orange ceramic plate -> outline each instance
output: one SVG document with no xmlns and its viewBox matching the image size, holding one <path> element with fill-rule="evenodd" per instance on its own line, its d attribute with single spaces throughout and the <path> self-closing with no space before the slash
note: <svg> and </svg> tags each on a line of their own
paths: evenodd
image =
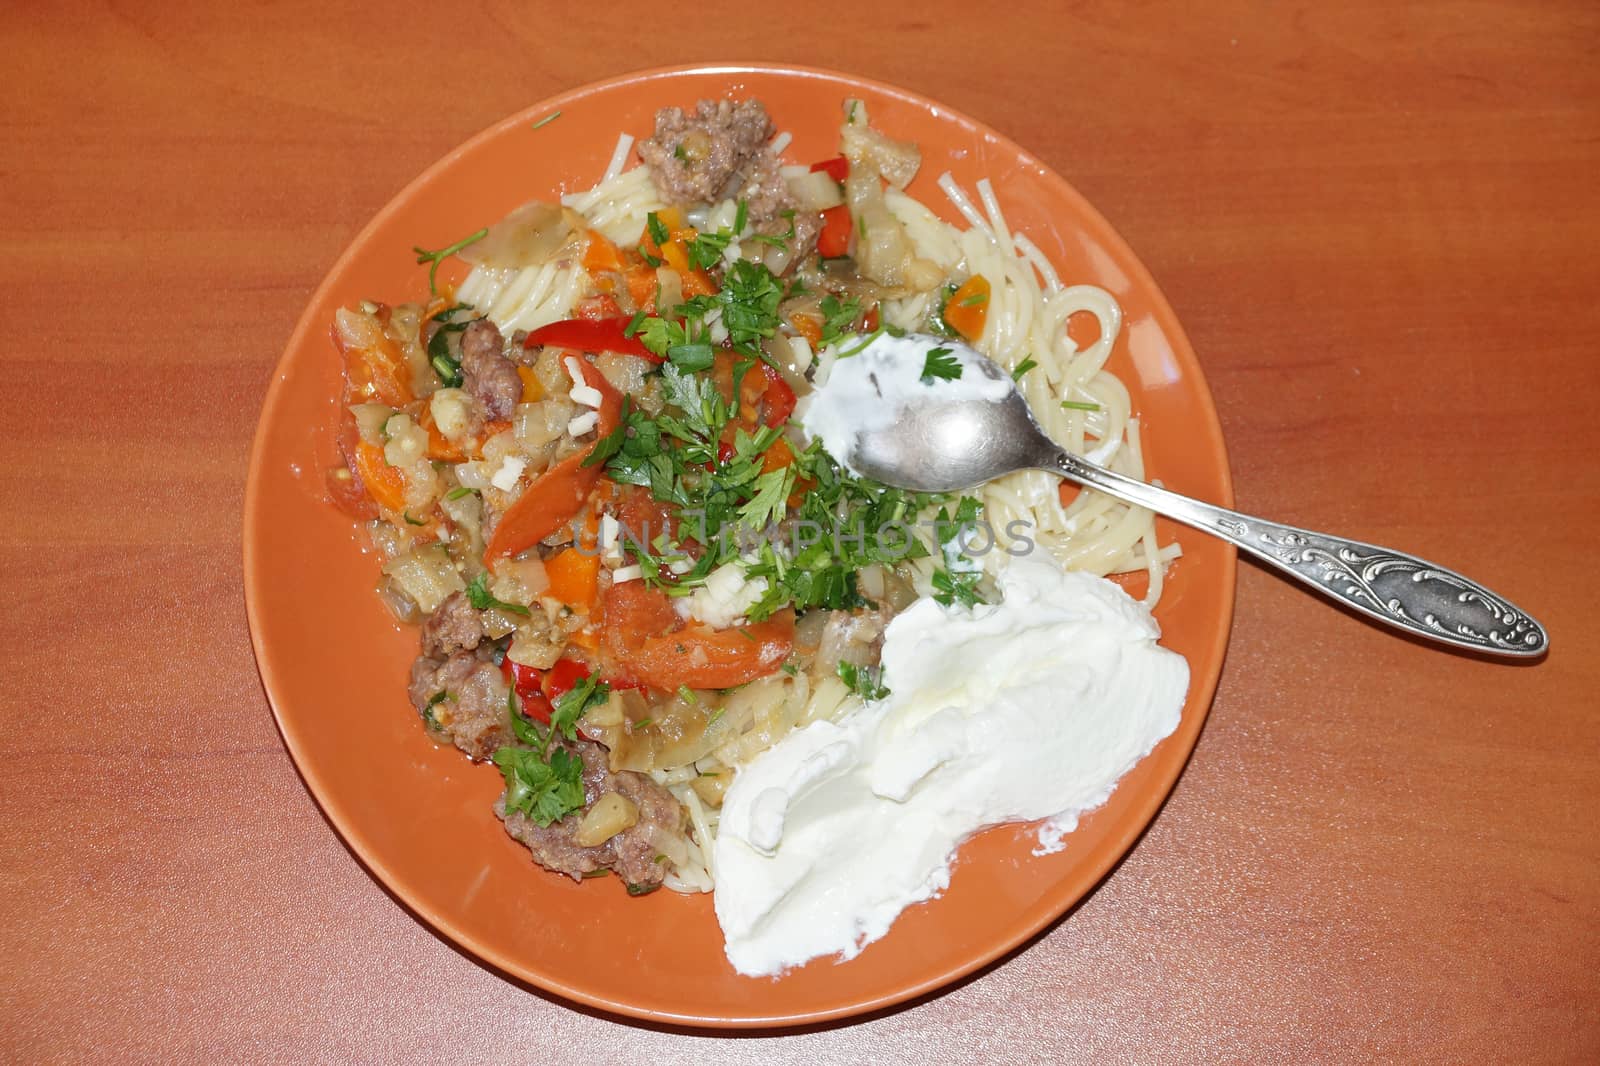
<svg viewBox="0 0 1600 1066">
<path fill-rule="evenodd" d="M 822 958 L 777 980 L 740 978 L 726 962 L 710 898 L 662 892 L 634 900 L 615 877 L 579 884 L 537 869 L 491 813 L 500 775 L 428 740 L 404 694 L 408 665 L 417 652 L 417 633 L 395 625 L 372 592 L 378 566 L 349 521 L 325 501 L 323 471 L 332 464 L 340 373 L 328 332 L 335 308 L 367 298 L 401 302 L 426 293 L 425 268 L 416 266 L 411 246 L 441 247 L 497 219 L 523 201 L 587 187 L 599 178 L 620 132 L 648 136 L 657 107 L 723 96 L 758 96 L 794 141 L 785 156 L 807 162 L 836 155 L 841 100 L 862 97 L 877 128 L 920 145 L 925 162 L 911 190 L 936 211 L 953 218 L 934 180 L 947 168 L 968 188 L 987 174 L 1013 227 L 1031 235 L 1066 281 L 1100 284 L 1120 300 L 1128 324 L 1111 365 L 1130 386 L 1143 421 L 1148 470 L 1174 489 L 1230 505 L 1231 489 L 1219 426 L 1200 368 L 1170 308 L 1127 245 L 1073 189 L 1011 140 L 957 112 L 888 85 L 818 70 L 732 65 L 648 72 L 585 87 L 537 105 L 473 138 L 406 187 L 355 239 L 315 294 L 286 349 L 265 403 L 250 466 L 244 533 L 246 594 L 258 665 L 288 750 L 328 817 L 372 872 L 419 915 L 466 949 L 510 974 L 576 1001 L 643 1019 L 718 1026 L 768 1026 L 838 1018 L 894 1004 L 954 981 L 1030 939 L 1095 887 L 1153 817 L 1194 746 L 1215 688 L 1231 620 L 1235 570 L 1233 549 L 1197 533 L 1163 525 L 1184 547 L 1157 614 L 1168 646 L 1188 657 L 1193 677 L 1181 724 L 1051 856 L 1031 857 L 1036 835 L 1025 826 L 992 829 L 961 847 L 951 886 L 941 899 L 907 910 L 888 935 L 845 964 Z M 534 130 L 534 121 L 560 110 L 560 118 Z"/>
</svg>

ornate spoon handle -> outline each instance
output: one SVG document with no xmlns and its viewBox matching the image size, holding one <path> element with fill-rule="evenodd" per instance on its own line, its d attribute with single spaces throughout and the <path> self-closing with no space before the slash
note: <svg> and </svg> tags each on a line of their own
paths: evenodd
<svg viewBox="0 0 1600 1066">
<path fill-rule="evenodd" d="M 1543 627 L 1519 608 L 1463 575 L 1396 550 L 1275 523 L 1215 506 L 1110 471 L 1061 450 L 1046 467 L 1066 477 L 1217 536 L 1345 605 L 1402 630 L 1447 644 L 1502 656 L 1530 658 L 1545 654 L 1549 639 Z"/>
</svg>

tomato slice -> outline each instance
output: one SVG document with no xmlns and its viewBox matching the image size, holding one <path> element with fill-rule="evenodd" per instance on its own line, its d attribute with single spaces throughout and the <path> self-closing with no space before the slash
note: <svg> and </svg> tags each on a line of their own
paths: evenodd
<svg viewBox="0 0 1600 1066">
<path fill-rule="evenodd" d="M 361 440 L 356 422 L 349 409 L 345 408 L 342 413 L 336 439 L 336 444 L 342 464 L 327 469 L 326 483 L 331 502 L 350 517 L 361 520 L 370 520 L 378 517 L 378 510 L 368 494 L 360 476 L 357 454 Z"/>
<path fill-rule="evenodd" d="M 674 610 L 669 597 L 636 581 L 613 586 L 604 597 L 604 624 L 607 649 L 627 675 L 669 692 L 683 685 L 693 689 L 728 688 L 776 673 L 793 650 L 795 626 L 792 609 L 784 609 L 763 622 L 718 631 L 700 624 L 685 625 Z"/>
<path fill-rule="evenodd" d="M 592 452 L 593 448 L 568 456 L 534 481 L 504 514 L 484 552 L 488 562 L 518 554 L 539 542 L 576 516 L 601 475 L 602 464 L 584 468 L 583 463 Z M 596 431 L 601 440 L 619 424 L 621 417 L 621 396 L 596 368 L 579 359 L 585 383 L 598 390 L 603 396 Z"/>
</svg>

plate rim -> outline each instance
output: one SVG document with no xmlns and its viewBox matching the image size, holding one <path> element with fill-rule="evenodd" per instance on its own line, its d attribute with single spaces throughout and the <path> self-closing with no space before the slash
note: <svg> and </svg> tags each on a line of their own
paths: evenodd
<svg viewBox="0 0 1600 1066">
<path fill-rule="evenodd" d="M 1193 696 L 1200 711 L 1161 742 L 1182 744 L 1183 755 L 1159 787 L 1140 793 L 1126 828 L 1110 836 L 1109 858 L 1086 868 L 1092 875 L 1090 887 L 1071 900 L 1015 927 L 970 957 L 884 994 L 831 1008 L 762 1015 L 727 1016 L 653 1010 L 569 984 L 553 971 L 536 971 L 458 926 L 446 912 L 436 913 L 413 902 L 401 879 L 354 827 L 342 805 L 306 769 L 309 760 L 280 709 L 272 681 L 276 672 L 264 640 L 256 583 L 258 514 L 268 426 L 287 386 L 286 361 L 320 325 L 312 316 L 358 251 L 407 202 L 468 151 L 512 128 L 599 92 L 690 75 L 773 75 L 862 86 L 951 120 L 1016 158 L 1055 186 L 1101 231 L 1094 236 L 1122 255 L 1134 284 L 1152 294 L 1175 328 L 1171 340 L 1197 372 L 1199 412 L 1209 443 L 1221 460 L 1221 506 L 1235 505 L 1231 466 L 1210 383 L 1174 309 L 1140 257 L 1113 226 L 1067 179 L 1009 136 L 965 112 L 923 94 L 869 77 L 812 65 L 733 61 L 691 63 L 644 68 L 579 85 L 538 101 L 486 127 L 446 152 L 395 192 L 343 248 L 311 295 L 277 359 L 259 414 L 249 456 L 241 520 L 244 595 L 251 644 L 259 678 L 276 725 L 295 770 L 324 818 L 358 861 L 405 910 L 464 951 L 514 981 L 620 1020 L 712 1029 L 759 1029 L 822 1025 L 896 1007 L 944 989 L 1022 949 L 1093 895 L 1151 826 L 1186 769 L 1209 714 L 1226 660 L 1237 598 L 1237 550 L 1228 544 L 1222 560 L 1223 601 L 1221 622 L 1210 636 L 1217 667 Z"/>
</svg>

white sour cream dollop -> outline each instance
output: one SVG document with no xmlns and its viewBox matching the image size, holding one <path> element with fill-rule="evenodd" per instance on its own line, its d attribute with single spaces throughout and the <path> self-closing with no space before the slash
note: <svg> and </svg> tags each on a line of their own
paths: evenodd
<svg viewBox="0 0 1600 1066">
<path fill-rule="evenodd" d="M 905 407 L 922 402 L 935 393 L 941 402 L 974 401 L 1003 402 L 1013 390 L 1009 381 L 985 356 L 959 341 L 916 334 L 897 337 L 885 333 L 877 336 L 855 354 L 823 357 L 814 393 L 802 401 L 798 413 L 801 426 L 809 439 L 820 440 L 827 453 L 843 466 L 859 474 L 848 460 L 859 435 L 893 426 Z M 954 361 L 956 377 L 925 376 L 930 352 L 938 350 L 942 368 Z M 847 353 L 861 342 L 849 339 L 841 343 Z"/>
<path fill-rule="evenodd" d="M 988 825 L 1044 819 L 1042 847 L 1057 846 L 1082 813 L 1103 804 L 1123 775 L 1176 728 L 1189 681 L 1185 659 L 1157 645 L 1160 629 L 1147 610 L 1109 580 L 1065 571 L 1042 555 L 1012 559 L 998 576 L 1004 601 L 971 609 L 942 607 L 928 598 L 915 603 L 888 625 L 882 659 L 889 696 L 838 722 L 818 722 L 800 729 L 741 769 L 725 797 L 714 855 L 717 875 L 715 906 L 731 963 L 744 975 L 772 975 L 825 954 L 850 958 L 885 933 L 904 908 L 935 896 L 948 885 L 952 852 L 963 839 Z"/>
</svg>

